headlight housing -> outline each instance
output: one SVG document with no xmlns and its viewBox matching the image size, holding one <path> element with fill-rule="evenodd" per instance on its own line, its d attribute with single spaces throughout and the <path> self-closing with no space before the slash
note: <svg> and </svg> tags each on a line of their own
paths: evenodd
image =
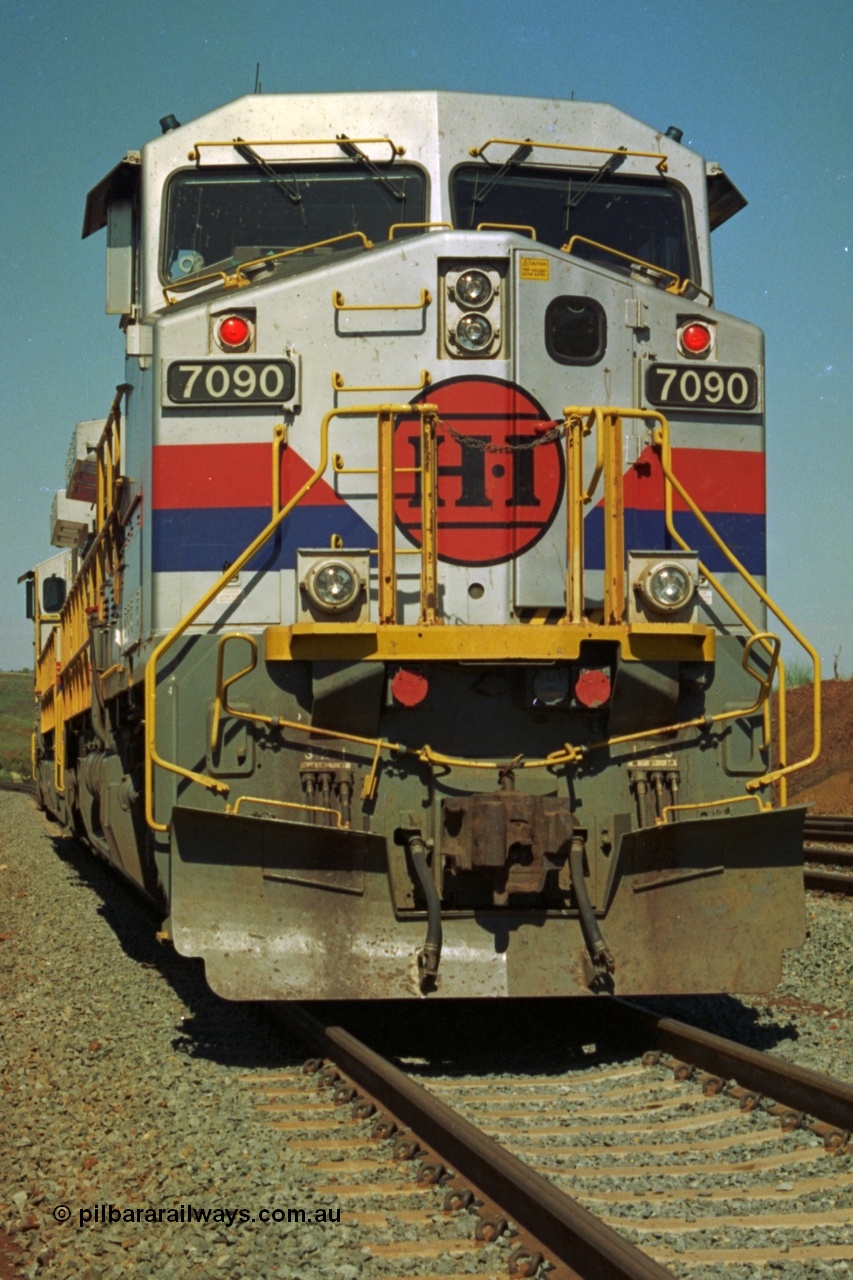
<svg viewBox="0 0 853 1280">
<path fill-rule="evenodd" d="M 312 564 L 302 584 L 312 603 L 320 610 L 330 613 L 339 613 L 352 607 L 358 598 L 362 587 L 362 582 L 353 564 L 342 558 L 332 557 L 324 560 L 319 560 Z"/>
<path fill-rule="evenodd" d="M 440 308 L 439 321 L 443 335 L 443 354 L 457 360 L 495 358 L 506 353 L 504 333 L 506 326 L 505 308 L 507 299 L 505 284 L 506 262 L 482 259 L 477 264 L 453 261 L 442 264 L 439 292 Z"/>
<path fill-rule="evenodd" d="M 684 609 L 692 600 L 695 590 L 695 580 L 687 565 L 673 560 L 664 560 L 648 566 L 640 579 L 638 586 L 647 606 L 656 612 L 673 613 Z"/>
<path fill-rule="evenodd" d="M 480 352 L 490 347 L 494 338 L 494 330 L 490 321 L 486 316 L 479 313 L 469 312 L 462 317 L 456 326 L 455 335 L 458 346 L 467 352 Z"/>
<path fill-rule="evenodd" d="M 628 572 L 627 611 L 629 623 L 695 623 L 699 617 L 700 602 L 710 602 L 700 590 L 702 582 L 697 552 L 688 550 L 671 552 L 630 550 L 628 554 Z"/>
<path fill-rule="evenodd" d="M 468 308 L 488 308 L 494 293 L 494 287 L 488 275 L 483 271 L 477 268 L 470 268 L 460 274 L 455 283 L 454 290 L 455 299 L 460 306 Z"/>
</svg>

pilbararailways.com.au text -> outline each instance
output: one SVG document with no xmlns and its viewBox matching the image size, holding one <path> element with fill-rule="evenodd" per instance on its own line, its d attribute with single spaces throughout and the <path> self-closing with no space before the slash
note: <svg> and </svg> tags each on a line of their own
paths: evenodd
<svg viewBox="0 0 853 1280">
<path fill-rule="evenodd" d="M 341 1224 L 341 1207 L 314 1207 L 262 1208 L 257 1211 L 219 1207 L 211 1209 L 189 1204 L 167 1207 L 123 1207 L 112 1204 L 98 1204 L 93 1206 L 80 1208 L 77 1215 L 79 1228 L 112 1225 L 120 1223 L 144 1223 L 222 1225 L 229 1227 L 257 1223 L 265 1225 L 287 1223 L 324 1223 Z M 59 1205 L 52 1216 L 59 1222 L 68 1221 L 73 1215 L 67 1206 Z"/>
</svg>

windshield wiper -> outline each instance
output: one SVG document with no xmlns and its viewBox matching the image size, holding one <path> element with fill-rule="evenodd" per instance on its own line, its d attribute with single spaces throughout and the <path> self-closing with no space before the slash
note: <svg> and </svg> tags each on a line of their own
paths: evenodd
<svg viewBox="0 0 853 1280">
<path fill-rule="evenodd" d="M 600 166 L 579 191 L 576 196 L 572 197 L 572 180 L 569 178 L 567 197 L 565 205 L 566 215 L 564 230 L 568 232 L 568 221 L 570 211 L 578 207 L 597 183 L 620 167 L 625 158 L 624 148 L 615 152 Z"/>
<path fill-rule="evenodd" d="M 475 178 L 475 188 L 471 198 L 470 225 L 473 225 L 476 205 L 483 202 L 499 184 L 510 170 L 512 168 L 522 164 L 528 159 L 534 147 L 526 143 L 519 146 L 509 157 L 494 173 L 482 190 L 478 192 Z"/>
<path fill-rule="evenodd" d="M 405 203 L 406 199 L 405 187 L 400 188 L 380 170 L 376 164 L 352 142 L 344 134 L 336 135 L 336 140 L 340 148 L 347 157 L 363 167 L 399 202 Z"/>
<path fill-rule="evenodd" d="M 301 221 L 303 226 L 307 226 L 307 222 L 302 195 L 299 190 L 295 175 L 290 182 L 277 170 L 262 157 L 248 144 L 237 138 L 234 142 L 234 148 L 241 157 L 251 163 L 267 176 L 274 185 L 285 194 L 292 203 L 299 206 Z"/>
</svg>

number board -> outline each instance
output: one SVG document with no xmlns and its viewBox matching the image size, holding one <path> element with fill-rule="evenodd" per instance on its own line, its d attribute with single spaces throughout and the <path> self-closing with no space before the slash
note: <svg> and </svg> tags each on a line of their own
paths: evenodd
<svg viewBox="0 0 853 1280">
<path fill-rule="evenodd" d="M 670 365 L 654 364 L 649 366 L 646 375 L 646 397 L 649 403 L 664 408 L 674 407 L 729 412 L 753 411 L 757 408 L 759 384 L 756 370 L 749 367 L 733 367 L 698 365 Z"/>
<path fill-rule="evenodd" d="M 190 405 L 233 404 L 277 404 L 292 400 L 296 389 L 295 366 L 291 360 L 245 360 L 172 362 L 166 368 L 166 397 L 171 404 Z"/>
</svg>

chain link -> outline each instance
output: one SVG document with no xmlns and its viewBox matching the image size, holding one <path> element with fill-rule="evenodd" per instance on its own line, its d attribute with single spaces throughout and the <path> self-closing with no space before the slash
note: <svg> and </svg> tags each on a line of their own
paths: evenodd
<svg viewBox="0 0 853 1280">
<path fill-rule="evenodd" d="M 510 453 L 528 450 L 557 441 L 564 433 L 566 424 L 552 420 L 551 429 L 541 436 L 517 444 L 495 445 L 479 437 L 470 436 L 456 430 L 445 423 L 441 419 L 437 419 L 437 423 L 463 448 L 468 448 L 486 453 Z"/>
</svg>

